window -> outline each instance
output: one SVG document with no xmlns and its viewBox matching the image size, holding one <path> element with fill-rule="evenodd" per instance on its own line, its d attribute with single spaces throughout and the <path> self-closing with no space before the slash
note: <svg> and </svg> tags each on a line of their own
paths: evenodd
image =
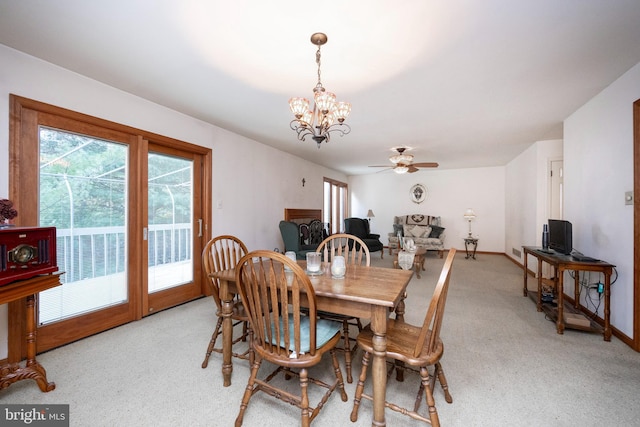
<svg viewBox="0 0 640 427">
<path fill-rule="evenodd" d="M 336 234 L 344 231 L 344 220 L 347 214 L 348 208 L 347 202 L 348 198 L 348 187 L 346 183 L 334 180 L 328 178 L 324 178 L 324 197 L 323 222 L 328 223 L 330 234 Z"/>
</svg>

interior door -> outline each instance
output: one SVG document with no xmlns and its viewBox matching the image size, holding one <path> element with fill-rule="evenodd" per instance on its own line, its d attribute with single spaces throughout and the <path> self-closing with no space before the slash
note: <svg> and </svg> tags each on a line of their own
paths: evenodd
<svg viewBox="0 0 640 427">
<path fill-rule="evenodd" d="M 549 218 L 558 219 L 563 219 L 563 160 L 552 160 L 550 163 L 550 207 Z"/>
</svg>

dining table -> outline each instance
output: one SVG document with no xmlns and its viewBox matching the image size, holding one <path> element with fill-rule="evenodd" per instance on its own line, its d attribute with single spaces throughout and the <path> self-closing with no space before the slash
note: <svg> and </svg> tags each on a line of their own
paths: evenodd
<svg viewBox="0 0 640 427">
<path fill-rule="evenodd" d="M 410 270 L 358 265 L 348 265 L 345 276 L 341 278 L 332 278 L 329 263 L 323 263 L 321 274 L 309 275 L 316 297 L 317 309 L 323 311 L 366 319 L 370 319 L 370 326 L 374 336 L 373 342 L 374 350 L 371 366 L 373 394 L 373 413 L 372 426 L 385 426 L 385 408 L 387 373 L 386 369 L 387 323 L 391 312 L 395 312 L 395 318 L 402 320 L 404 316 L 406 289 L 414 273 Z M 223 387 L 231 386 L 233 325 L 232 319 L 233 299 L 237 293 L 235 268 L 211 273 L 211 276 L 219 279 L 220 283 L 219 289 L 222 306 L 223 364 L 222 362 Z M 298 264 L 306 271 L 306 260 L 298 260 Z"/>
</svg>

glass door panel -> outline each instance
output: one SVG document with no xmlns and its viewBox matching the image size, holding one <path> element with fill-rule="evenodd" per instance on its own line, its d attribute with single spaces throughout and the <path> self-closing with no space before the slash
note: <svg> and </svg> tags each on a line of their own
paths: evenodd
<svg viewBox="0 0 640 427">
<path fill-rule="evenodd" d="M 148 228 L 147 232 L 148 250 L 148 290 L 149 294 L 193 282 L 194 273 L 193 254 L 193 160 L 157 153 L 148 153 Z"/>
<path fill-rule="evenodd" d="M 57 260 L 60 271 L 66 272 L 61 277 L 62 286 L 39 293 L 39 324 L 44 325 L 127 302 L 128 298 L 127 263 L 127 192 L 128 145 L 46 127 L 39 127 L 39 226 L 55 226 L 57 230 Z"/>
</svg>

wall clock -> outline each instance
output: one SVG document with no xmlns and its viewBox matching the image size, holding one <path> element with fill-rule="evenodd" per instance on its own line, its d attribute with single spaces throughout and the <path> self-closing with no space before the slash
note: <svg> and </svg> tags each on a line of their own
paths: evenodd
<svg viewBox="0 0 640 427">
<path fill-rule="evenodd" d="M 419 203 L 423 202 L 426 198 L 427 194 L 427 190 L 425 186 L 421 184 L 416 184 L 411 187 L 411 188 L 410 192 L 412 201 L 415 203 Z"/>
</svg>

